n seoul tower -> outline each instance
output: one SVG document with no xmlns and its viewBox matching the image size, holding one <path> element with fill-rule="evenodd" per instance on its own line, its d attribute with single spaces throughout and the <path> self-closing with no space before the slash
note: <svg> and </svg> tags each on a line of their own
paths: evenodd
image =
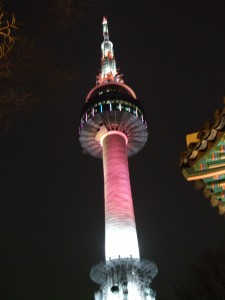
<svg viewBox="0 0 225 300">
<path fill-rule="evenodd" d="M 143 109 L 136 97 L 134 91 L 124 83 L 117 70 L 114 55 L 113 45 L 109 38 L 107 18 L 103 17 L 103 34 L 104 40 L 101 46 L 102 55 L 101 62 L 101 70 L 97 78 L 96 86 L 87 94 L 86 101 L 81 111 L 80 130 L 80 142 L 84 152 L 98 158 L 103 160 L 104 182 L 105 214 L 105 260 L 92 268 L 90 275 L 91 279 L 96 283 L 100 285 L 99 291 L 95 293 L 95 300 L 108 300 L 112 299 L 125 300 L 150 300 L 155 299 L 155 293 L 150 287 L 150 283 L 157 273 L 157 267 L 153 262 L 140 258 L 133 205 L 128 166 L 128 157 L 133 155 L 140 151 L 144 146 L 147 140 L 148 133 Z"/>
</svg>

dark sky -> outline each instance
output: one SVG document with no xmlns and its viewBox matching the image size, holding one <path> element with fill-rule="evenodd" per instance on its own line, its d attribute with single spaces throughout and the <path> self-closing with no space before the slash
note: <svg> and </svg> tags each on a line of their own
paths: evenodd
<svg viewBox="0 0 225 300">
<path fill-rule="evenodd" d="M 225 221 L 210 204 L 201 191 L 196 191 L 193 184 L 186 182 L 179 169 L 179 155 L 186 147 L 185 134 L 199 130 L 206 121 L 213 121 L 213 111 L 223 106 L 222 100 L 225 94 L 225 1 L 221 0 L 174 0 L 118 1 L 99 0 L 87 15 L 79 18 L 74 15 L 69 21 L 67 30 L 60 27 L 60 16 L 53 18 L 50 11 L 33 1 L 21 1 L 21 6 L 14 4 L 18 19 L 22 25 L 21 33 L 33 38 L 41 51 L 47 47 L 52 50 L 52 61 L 77 76 L 73 83 L 61 86 L 60 93 L 47 86 L 39 87 L 43 99 L 31 112 L 21 116 L 6 129 L 1 131 L 1 198 L 0 215 L 1 240 L 0 250 L 1 298 L 9 300 L 52 300 L 93 299 L 93 292 L 99 288 L 89 278 L 90 267 L 104 259 L 104 219 L 102 162 L 83 154 L 78 139 L 79 115 L 87 93 L 95 84 L 95 77 L 100 67 L 102 32 L 102 15 L 108 16 L 110 39 L 114 45 L 116 60 L 126 83 L 134 90 L 146 113 L 148 122 L 149 138 L 145 148 L 129 161 L 132 189 L 141 257 L 150 259 L 156 262 L 159 272 L 153 283 L 158 295 L 163 296 L 172 295 L 172 289 L 182 280 L 186 280 L 192 263 L 196 262 L 206 249 L 225 246 Z M 41 74 L 37 75 L 35 81 L 42 82 Z M 49 13 L 48 23 L 43 17 Z"/>
</svg>

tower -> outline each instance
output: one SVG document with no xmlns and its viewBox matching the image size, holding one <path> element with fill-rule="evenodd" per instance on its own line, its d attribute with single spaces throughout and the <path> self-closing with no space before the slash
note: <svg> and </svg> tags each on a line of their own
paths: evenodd
<svg viewBox="0 0 225 300">
<path fill-rule="evenodd" d="M 153 262 L 146 260 L 140 258 L 134 213 L 130 182 L 128 164 L 128 157 L 133 155 L 140 151 L 146 143 L 148 133 L 143 109 L 132 89 L 124 83 L 121 76 L 118 72 L 114 55 L 113 44 L 109 39 L 108 24 L 105 16 L 103 19 L 103 35 L 104 39 L 101 48 L 102 53 L 101 64 L 101 70 L 97 78 L 96 86 L 87 94 L 86 101 L 81 111 L 80 130 L 80 141 L 84 152 L 103 160 L 104 182 L 105 212 L 105 260 L 92 268 L 90 275 L 92 280 L 96 283 L 100 285 L 100 289 L 95 295 L 96 300 L 122 299 L 133 300 L 148 300 L 155 299 L 154 292 L 149 286 L 152 280 L 157 273 L 157 267 Z"/>
</svg>

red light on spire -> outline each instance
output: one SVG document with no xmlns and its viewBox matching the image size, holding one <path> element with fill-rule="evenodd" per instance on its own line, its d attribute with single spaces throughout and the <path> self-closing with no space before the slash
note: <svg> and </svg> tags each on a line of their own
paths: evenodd
<svg viewBox="0 0 225 300">
<path fill-rule="evenodd" d="M 104 15 L 103 17 L 103 21 L 102 24 L 107 24 L 107 19 Z"/>
</svg>

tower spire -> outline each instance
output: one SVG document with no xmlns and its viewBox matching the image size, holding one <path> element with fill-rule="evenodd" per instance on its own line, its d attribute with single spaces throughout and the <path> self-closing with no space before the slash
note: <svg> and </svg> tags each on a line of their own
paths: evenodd
<svg viewBox="0 0 225 300">
<path fill-rule="evenodd" d="M 104 15 L 103 19 L 103 23 L 102 21 L 103 27 L 103 33 L 104 41 L 108 41 L 109 39 L 108 24 L 107 19 Z"/>
<path fill-rule="evenodd" d="M 123 81 L 121 77 L 122 76 L 118 74 L 116 66 L 116 62 L 114 56 L 113 44 L 109 39 L 109 35 L 107 18 L 103 16 L 103 23 L 102 21 L 103 29 L 103 34 L 104 40 L 101 45 L 102 56 L 101 59 L 101 70 L 99 75 L 97 75 L 97 84 L 105 83 L 110 82 L 118 82 L 123 83 Z"/>
</svg>

